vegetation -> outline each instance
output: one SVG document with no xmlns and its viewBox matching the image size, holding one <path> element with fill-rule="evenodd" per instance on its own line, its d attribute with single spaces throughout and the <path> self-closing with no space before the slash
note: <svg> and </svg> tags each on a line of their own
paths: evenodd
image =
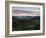
<svg viewBox="0 0 46 38">
<path fill-rule="evenodd" d="M 29 16 L 12 16 L 12 31 L 16 31 L 27 30 L 40 30 L 40 16 L 33 16 L 35 17 Z"/>
</svg>

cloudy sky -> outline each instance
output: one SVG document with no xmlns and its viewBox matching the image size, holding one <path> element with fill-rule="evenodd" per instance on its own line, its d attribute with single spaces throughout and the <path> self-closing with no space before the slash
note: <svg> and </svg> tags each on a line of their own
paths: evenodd
<svg viewBox="0 0 46 38">
<path fill-rule="evenodd" d="M 36 12 L 40 12 L 40 8 L 32 7 L 17 7 L 13 6 L 12 9 L 13 10 L 20 10 L 29 11 Z"/>
</svg>

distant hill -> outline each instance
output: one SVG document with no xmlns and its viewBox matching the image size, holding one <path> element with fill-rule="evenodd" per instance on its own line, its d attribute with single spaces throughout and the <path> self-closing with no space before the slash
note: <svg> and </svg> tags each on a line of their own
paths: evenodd
<svg viewBox="0 0 46 38">
<path fill-rule="evenodd" d="M 14 19 L 14 21 L 31 21 L 36 20 L 40 20 L 40 16 L 33 16 L 35 17 L 29 16 L 12 16 L 12 19 Z"/>
</svg>

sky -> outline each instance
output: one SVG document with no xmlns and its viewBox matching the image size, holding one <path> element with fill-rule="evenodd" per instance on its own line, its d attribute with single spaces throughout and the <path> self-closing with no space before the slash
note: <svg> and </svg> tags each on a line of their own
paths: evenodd
<svg viewBox="0 0 46 38">
<path fill-rule="evenodd" d="M 29 11 L 36 12 L 40 12 L 40 8 L 32 7 L 14 7 L 13 5 L 12 10 L 20 10 Z"/>
</svg>

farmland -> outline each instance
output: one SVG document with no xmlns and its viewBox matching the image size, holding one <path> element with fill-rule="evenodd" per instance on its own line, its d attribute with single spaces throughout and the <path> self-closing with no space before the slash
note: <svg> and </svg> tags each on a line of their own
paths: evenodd
<svg viewBox="0 0 46 38">
<path fill-rule="evenodd" d="M 16 31 L 27 30 L 40 30 L 40 16 L 12 16 L 12 31 Z"/>
</svg>

